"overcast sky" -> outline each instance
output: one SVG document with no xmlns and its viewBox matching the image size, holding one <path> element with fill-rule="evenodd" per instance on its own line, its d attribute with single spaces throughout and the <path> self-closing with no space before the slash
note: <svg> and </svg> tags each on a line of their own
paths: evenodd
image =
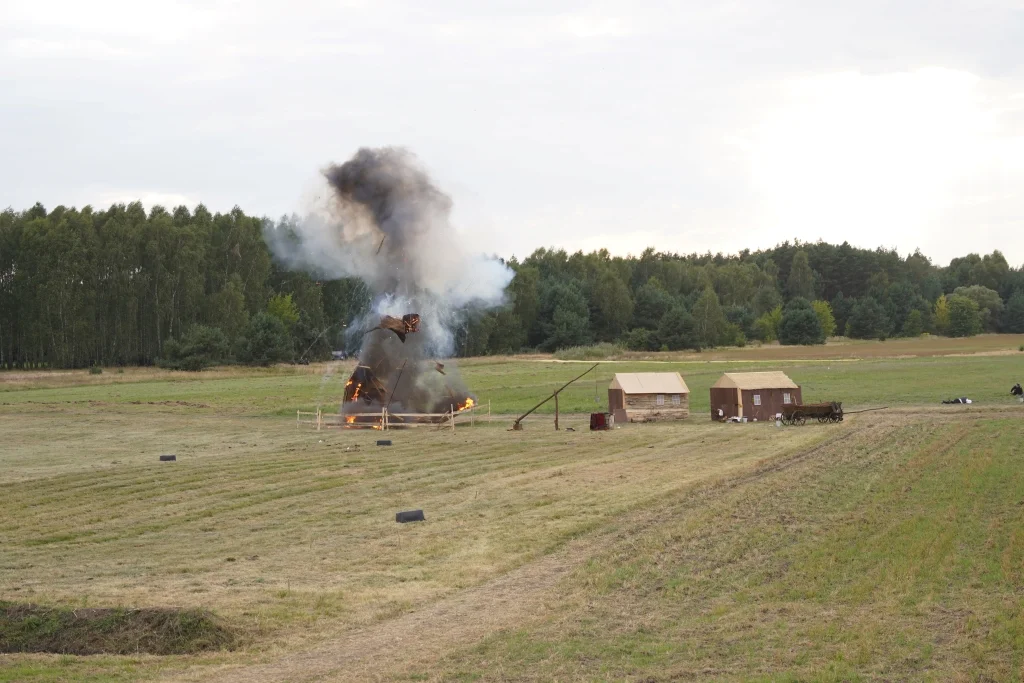
<svg viewBox="0 0 1024 683">
<path fill-rule="evenodd" d="M 943 266 L 952 256 L 1000 248 L 1014 266 L 1024 263 L 1024 0 L 819 2 L 811 0 L 708 2 L 505 0 L 182 1 L 146 0 L 63 2 L 0 0 L 0 206 L 104 205 L 117 201 L 233 207 L 273 217 L 302 210 L 326 163 L 344 161 L 360 146 L 404 145 L 417 154 L 454 199 L 457 228 L 487 252 L 524 256 L 540 245 L 637 254 L 649 245 L 665 251 L 739 251 L 797 238 L 921 250 Z"/>
</svg>

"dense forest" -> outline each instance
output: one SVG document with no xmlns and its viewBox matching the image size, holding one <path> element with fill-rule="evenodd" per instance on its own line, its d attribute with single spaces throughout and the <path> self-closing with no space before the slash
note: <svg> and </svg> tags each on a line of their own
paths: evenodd
<svg viewBox="0 0 1024 683">
<path fill-rule="evenodd" d="M 136 202 L 103 210 L 34 207 L 0 214 L 0 367 L 72 367 L 156 364 L 193 370 L 219 362 L 267 363 L 324 359 L 335 349 L 352 350 L 345 325 L 367 309 L 370 295 L 358 280 L 321 280 L 277 267 L 263 239 L 264 220 L 236 210 L 212 215 L 205 207 L 146 210 Z M 835 334 L 864 339 L 932 333 L 964 337 L 984 331 L 1024 332 L 1024 269 L 1011 267 L 1001 253 L 965 255 L 940 268 L 919 252 L 905 256 L 887 249 L 866 250 L 842 244 L 788 242 L 767 250 L 729 255 L 661 253 L 649 248 L 637 257 L 540 249 L 523 259 L 506 262 L 515 272 L 504 309 L 465 312 L 457 339 L 457 355 L 480 355 L 563 348 L 609 341 L 633 350 L 696 349 L 763 341 L 814 345 Z"/>
</svg>

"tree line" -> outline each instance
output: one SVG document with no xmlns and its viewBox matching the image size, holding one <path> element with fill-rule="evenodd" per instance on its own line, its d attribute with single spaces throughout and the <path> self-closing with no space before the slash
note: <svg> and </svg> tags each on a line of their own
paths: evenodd
<svg viewBox="0 0 1024 683">
<path fill-rule="evenodd" d="M 344 325 L 367 310 L 371 298 L 360 282 L 349 279 L 322 279 L 277 267 L 263 239 L 265 220 L 239 210 L 213 214 L 204 207 L 145 210 L 138 202 L 102 210 L 35 206 L 27 210 L 0 212 L 0 368 L 151 365 L 193 370 L 224 361 L 258 364 L 323 359 L 353 343 Z M 457 355 L 485 355 L 613 342 L 634 350 L 697 349 L 759 341 L 817 344 L 838 333 L 857 338 L 881 338 L 929 333 L 964 336 L 986 331 L 1024 332 L 1024 271 L 1011 267 L 1001 253 L 969 254 L 939 268 L 919 252 L 904 257 L 892 250 L 787 242 L 771 249 L 728 255 L 666 253 L 648 249 L 637 257 L 540 249 L 522 260 L 506 261 L 514 273 L 504 308 L 467 312 L 457 335 Z"/>
</svg>

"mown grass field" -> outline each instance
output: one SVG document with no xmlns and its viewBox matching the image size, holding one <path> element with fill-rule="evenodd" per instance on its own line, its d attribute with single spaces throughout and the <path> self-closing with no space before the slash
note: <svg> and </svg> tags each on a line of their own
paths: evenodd
<svg viewBox="0 0 1024 683">
<path fill-rule="evenodd" d="M 239 635 L 236 649 L 196 655 L 71 656 L 36 654 L 0 655 L 0 680 L 459 680 L 1020 680 L 1024 675 L 1024 469 L 1020 465 L 1024 410 L 1007 393 L 1024 368 L 1016 337 L 983 337 L 976 346 L 938 355 L 923 341 L 920 357 L 889 357 L 867 344 L 858 358 L 765 360 L 749 348 L 744 358 L 603 364 L 561 400 L 563 412 L 584 413 L 604 404 L 612 372 L 669 368 L 681 371 L 692 391 L 693 416 L 686 424 L 630 426 L 607 433 L 553 431 L 549 414 L 529 419 L 525 432 L 507 432 L 510 419 L 449 431 L 392 432 L 393 448 L 375 448 L 375 434 L 297 429 L 294 410 L 337 403 L 346 368 L 305 367 L 247 371 L 227 368 L 196 376 L 137 369 L 102 374 L 0 373 L 0 602 L 76 607 L 169 607 L 209 609 Z M 781 429 L 766 425 L 715 425 L 706 420 L 707 388 L 723 371 L 738 368 L 783 369 L 804 386 L 805 400 L 843 399 L 846 408 L 891 405 L 893 410 L 850 416 L 844 424 Z M 470 360 L 461 365 L 467 384 L 498 414 L 513 415 L 588 366 L 535 358 Z M 427 523 L 396 525 L 395 511 L 423 507 Z M 940 398 L 968 394 L 976 405 L 943 408 Z M 157 462 L 160 453 L 177 453 L 176 463 Z M 585 416 L 562 420 L 581 429 Z"/>
</svg>

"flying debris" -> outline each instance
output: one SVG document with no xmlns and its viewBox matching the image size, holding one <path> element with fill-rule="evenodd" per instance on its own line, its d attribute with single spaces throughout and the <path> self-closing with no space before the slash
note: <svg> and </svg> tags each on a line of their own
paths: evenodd
<svg viewBox="0 0 1024 683">
<path fill-rule="evenodd" d="M 329 191 L 305 218 L 294 217 L 276 225 L 267 222 L 263 233 L 278 262 L 291 269 L 304 269 L 320 278 L 349 278 L 360 281 L 371 299 L 367 314 L 347 321 L 347 342 L 358 343 L 358 366 L 347 383 L 341 409 L 346 424 L 360 425 L 383 421 L 384 412 L 395 418 L 388 424 L 396 424 L 401 416 L 443 416 L 473 397 L 460 376 L 454 356 L 458 331 L 468 314 L 502 305 L 513 271 L 497 258 L 468 250 L 451 222 L 453 200 L 436 185 L 425 168 L 412 153 L 398 147 L 360 149 L 345 163 L 330 165 L 322 172 Z M 391 332 L 403 343 L 393 343 Z"/>
<path fill-rule="evenodd" d="M 399 318 L 387 315 L 382 317 L 379 325 L 368 331 L 378 330 L 389 330 L 395 333 L 404 344 L 407 334 L 417 332 L 420 324 L 420 316 L 417 314 L 407 314 Z"/>
</svg>

